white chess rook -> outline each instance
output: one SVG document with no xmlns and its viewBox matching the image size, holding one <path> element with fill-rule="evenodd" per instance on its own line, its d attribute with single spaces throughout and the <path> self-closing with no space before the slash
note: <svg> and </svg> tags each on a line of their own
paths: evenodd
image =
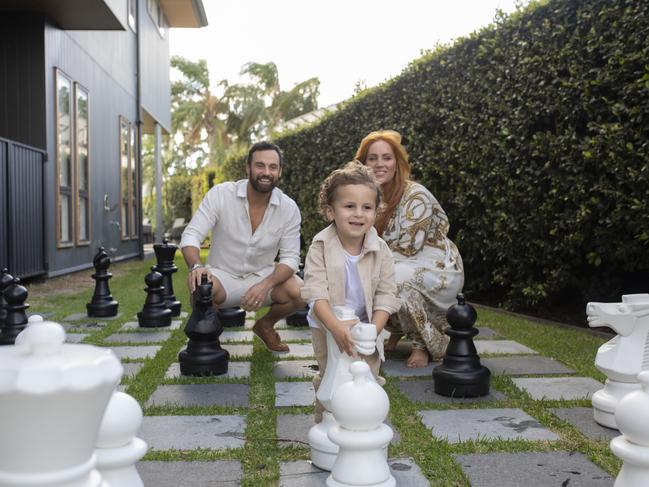
<svg viewBox="0 0 649 487">
<path fill-rule="evenodd" d="M 15 345 L 0 347 L 0 487 L 109 487 L 95 468 L 96 460 L 94 449 L 103 415 L 112 393 L 119 381 L 123 372 L 122 366 L 111 350 L 82 344 L 65 344 L 65 332 L 61 325 L 34 317 L 26 328 L 17 336 Z"/>
<path fill-rule="evenodd" d="M 338 446 L 331 442 L 328 436 L 329 430 L 336 425 L 336 421 L 331 413 L 331 402 L 335 392 L 340 385 L 353 379 L 349 368 L 355 359 L 340 351 L 334 337 L 329 331 L 325 330 L 327 345 L 327 366 L 316 396 L 325 408 L 322 422 L 315 425 L 309 431 L 308 438 L 311 449 L 311 460 L 313 464 L 324 470 L 331 470 L 338 452 Z M 365 355 L 372 355 L 376 349 L 377 334 L 375 325 L 366 323 L 359 323 L 351 328 L 350 333 L 355 343 L 355 347 L 358 352 Z M 334 306 L 333 310 L 339 320 L 352 320 L 357 318 L 354 312 L 351 308 L 340 306 Z"/>
<path fill-rule="evenodd" d="M 618 335 L 600 347 L 595 360 L 596 367 L 607 376 L 604 388 L 594 394 L 592 400 L 595 422 L 610 428 L 617 428 L 614 415 L 618 402 L 628 394 L 640 388 L 637 378 L 638 373 L 649 368 L 649 294 L 622 295 L 622 303 L 604 303 L 592 302 L 587 305 L 588 322 L 590 327 L 601 327 L 606 326 L 612 328 Z"/>
<path fill-rule="evenodd" d="M 342 385 L 336 390 L 332 403 L 332 411 L 338 424 L 329 430 L 328 435 L 331 441 L 339 447 L 339 451 L 326 483 L 327 487 L 394 487 L 396 482 L 390 471 L 386 456 L 387 447 L 394 434 L 391 428 L 383 423 L 389 411 L 389 400 L 385 391 L 374 380 L 370 380 L 369 367 L 365 362 L 355 361 L 349 369 L 354 379 Z"/>
<path fill-rule="evenodd" d="M 645 487 L 649 485 L 649 371 L 643 371 L 637 377 L 641 385 L 641 389 L 630 393 L 620 400 L 615 411 L 615 420 L 622 434 L 611 441 L 610 448 L 615 455 L 624 461 L 613 487 Z"/>
<path fill-rule="evenodd" d="M 101 423 L 95 451 L 97 462 L 97 469 L 109 487 L 145 487 L 135 467 L 136 463 L 146 454 L 147 446 L 146 442 L 136 436 L 141 426 L 143 418 L 142 409 L 134 398 L 125 393 L 115 391 L 110 400 Z"/>
</svg>

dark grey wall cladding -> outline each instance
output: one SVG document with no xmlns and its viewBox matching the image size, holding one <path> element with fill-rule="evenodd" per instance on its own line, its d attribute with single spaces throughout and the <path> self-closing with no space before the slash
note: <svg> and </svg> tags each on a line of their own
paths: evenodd
<svg viewBox="0 0 649 487">
<path fill-rule="evenodd" d="M 6 185 L 7 143 L 1 140 L 0 141 L 0 270 L 3 268 L 8 267 L 8 239 L 7 204 L 8 194 L 7 196 Z"/>
<path fill-rule="evenodd" d="M 21 13 L 3 12 L 0 16 L 0 137 L 12 140 L 43 149 L 46 145 L 45 126 L 45 103 L 43 62 L 43 32 L 44 18 L 40 15 Z"/>
</svg>

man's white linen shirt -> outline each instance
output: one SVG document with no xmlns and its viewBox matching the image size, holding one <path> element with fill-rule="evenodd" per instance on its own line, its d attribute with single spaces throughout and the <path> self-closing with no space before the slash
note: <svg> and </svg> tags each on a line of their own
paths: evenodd
<svg viewBox="0 0 649 487">
<path fill-rule="evenodd" d="M 235 182 L 225 182 L 212 187 L 202 201 L 183 233 L 180 244 L 181 248 L 188 246 L 199 248 L 211 229 L 211 243 L 207 261 L 208 265 L 225 271 L 237 276 L 246 276 L 252 274 L 266 274 L 274 268 L 274 262 L 279 250 L 279 263 L 284 264 L 297 271 L 299 267 L 300 233 L 301 218 L 299 209 L 294 201 L 277 188 L 273 189 L 268 206 L 261 222 L 253 235 L 250 221 L 247 194 L 248 179 Z"/>
</svg>

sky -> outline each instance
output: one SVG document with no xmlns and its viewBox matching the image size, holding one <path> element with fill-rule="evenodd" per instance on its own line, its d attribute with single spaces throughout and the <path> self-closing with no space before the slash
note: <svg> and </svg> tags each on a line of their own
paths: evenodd
<svg viewBox="0 0 649 487">
<path fill-rule="evenodd" d="M 320 78 L 319 107 L 325 107 L 351 97 L 358 82 L 369 88 L 397 75 L 424 51 L 469 34 L 492 22 L 497 9 L 510 13 L 516 10 L 516 4 L 528 4 L 527 0 L 234 0 L 203 0 L 209 26 L 201 29 L 170 29 L 170 50 L 172 55 L 179 55 L 194 61 L 201 59 L 207 60 L 212 85 L 223 78 L 233 83 L 240 82 L 239 71 L 246 62 L 275 62 L 278 68 L 281 90 L 289 90 L 297 83 L 313 77 Z"/>
</svg>

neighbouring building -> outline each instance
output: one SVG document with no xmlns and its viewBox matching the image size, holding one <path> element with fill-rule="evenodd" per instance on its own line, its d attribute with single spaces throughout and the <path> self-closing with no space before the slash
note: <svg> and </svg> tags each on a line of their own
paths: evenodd
<svg viewBox="0 0 649 487">
<path fill-rule="evenodd" d="M 141 135 L 168 133 L 171 127 L 169 70 L 170 66 L 168 29 L 177 27 L 198 28 L 208 25 L 201 0 L 0 0 L 0 267 L 7 267 L 12 275 L 25 278 L 38 275 L 55 276 L 91 267 L 93 257 L 100 245 L 109 250 L 114 261 L 143 256 L 141 196 Z"/>
</svg>

